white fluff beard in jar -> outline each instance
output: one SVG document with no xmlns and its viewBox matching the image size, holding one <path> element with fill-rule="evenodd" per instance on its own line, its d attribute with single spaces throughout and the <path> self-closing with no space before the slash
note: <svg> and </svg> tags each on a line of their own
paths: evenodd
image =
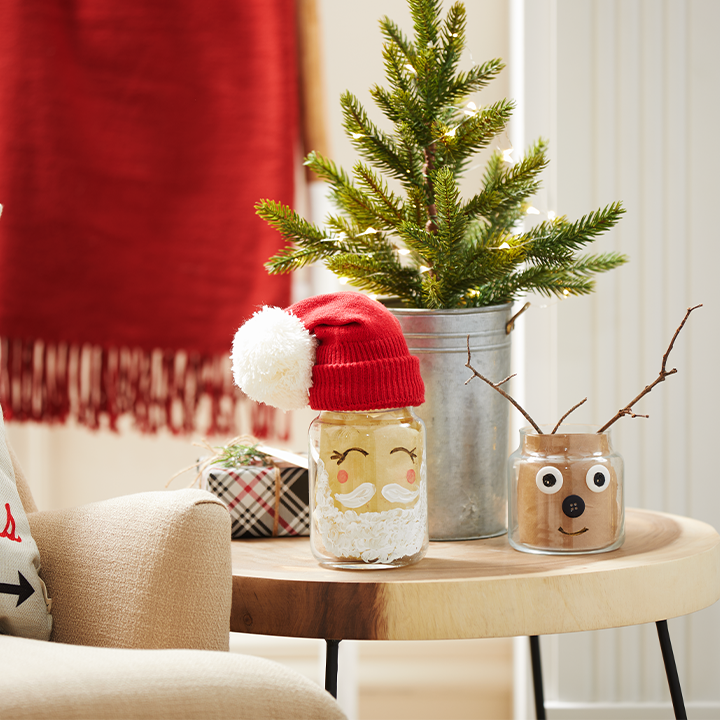
<svg viewBox="0 0 720 720">
<path fill-rule="evenodd" d="M 416 554 L 422 550 L 425 541 L 427 508 L 425 491 L 426 471 L 422 433 L 411 427 L 379 421 L 372 423 L 365 419 L 362 425 L 323 425 L 320 432 L 313 523 L 327 551 L 339 558 L 358 560 L 369 563 L 387 563 Z"/>
</svg>

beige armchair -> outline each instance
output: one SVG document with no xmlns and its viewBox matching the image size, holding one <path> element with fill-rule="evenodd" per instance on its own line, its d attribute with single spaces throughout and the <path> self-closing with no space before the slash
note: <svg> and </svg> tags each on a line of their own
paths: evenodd
<svg viewBox="0 0 720 720">
<path fill-rule="evenodd" d="M 345 717 L 334 699 L 318 685 L 273 661 L 228 653 L 231 594 L 230 524 L 226 507 L 212 495 L 200 490 L 142 493 L 69 510 L 38 512 L 25 477 L 11 449 L 18 489 L 40 552 L 42 575 L 52 599 L 53 630 L 50 642 L 0 635 L 0 717 L 5 719 L 150 720 L 215 719 L 331 719 Z"/>
</svg>

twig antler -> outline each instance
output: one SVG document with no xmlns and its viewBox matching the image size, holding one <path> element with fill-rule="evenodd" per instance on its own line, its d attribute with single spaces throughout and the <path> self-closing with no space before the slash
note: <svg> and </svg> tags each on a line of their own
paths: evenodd
<svg viewBox="0 0 720 720">
<path fill-rule="evenodd" d="M 682 322 L 676 330 L 666 351 L 663 357 L 660 372 L 657 378 L 649 385 L 629 403 L 618 411 L 615 416 L 604 425 L 597 432 L 602 433 L 623 416 L 638 417 L 642 417 L 647 418 L 647 415 L 638 415 L 632 412 L 632 408 L 640 399 L 646 395 L 658 384 L 677 372 L 676 367 L 667 371 L 667 363 L 670 353 L 679 334 L 692 312 L 703 305 L 701 304 L 688 308 Z"/>
<path fill-rule="evenodd" d="M 471 366 L 470 340 L 469 335 L 467 338 L 468 360 L 465 366 L 472 371 L 473 375 L 465 382 L 466 386 L 475 376 L 482 380 L 493 388 L 510 402 L 529 422 L 539 435 L 544 433 L 529 415 L 513 398 L 499 387 L 515 376 L 514 374 L 497 383 L 494 383 L 482 375 Z"/>
<path fill-rule="evenodd" d="M 587 401 L 587 397 L 586 397 L 571 408 L 563 415 L 553 429 L 550 434 L 555 434 L 564 420 L 573 412 Z"/>
<path fill-rule="evenodd" d="M 493 388 L 510 402 L 529 422 L 537 432 L 539 434 L 544 434 L 540 428 L 524 409 L 509 395 L 499 387 L 516 376 L 514 374 L 497 383 L 494 383 L 482 375 L 471 366 L 471 356 L 469 344 L 470 339 L 468 335 L 467 339 L 468 353 L 468 360 L 465 366 L 472 371 L 474 375 L 465 382 L 466 386 L 474 377 L 478 377 Z M 575 410 L 587 401 L 587 397 L 574 406 L 564 414 L 552 430 L 550 434 L 555 434 L 563 421 Z"/>
</svg>

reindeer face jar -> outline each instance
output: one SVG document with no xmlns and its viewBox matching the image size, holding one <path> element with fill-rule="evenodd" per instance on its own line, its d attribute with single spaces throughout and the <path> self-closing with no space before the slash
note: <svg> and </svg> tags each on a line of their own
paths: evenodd
<svg viewBox="0 0 720 720">
<path fill-rule="evenodd" d="M 531 426 L 520 431 L 520 447 L 510 456 L 508 467 L 509 489 L 509 541 L 515 549 L 541 553 L 588 553 L 610 551 L 620 546 L 624 538 L 623 465 L 621 457 L 612 450 L 609 432 L 598 433 L 595 428 L 583 426 L 561 426 L 556 433 L 538 434 Z"/>
<path fill-rule="evenodd" d="M 337 568 L 398 567 L 419 561 L 428 548 L 425 427 L 411 408 L 424 403 L 424 387 L 417 358 L 410 355 L 398 321 L 383 305 L 360 293 L 347 292 L 308 298 L 286 309 L 266 308 L 253 316 L 236 334 L 233 349 L 233 366 L 236 383 L 253 399 L 287 410 L 309 407 L 321 411 L 309 429 L 309 461 L 312 552 L 321 565 Z"/>
<path fill-rule="evenodd" d="M 659 376 L 599 429 L 589 426 L 565 426 L 561 423 L 575 410 L 586 402 L 586 398 L 571 408 L 553 428 L 541 428 L 517 402 L 500 387 L 511 378 L 494 383 L 480 374 L 472 366 L 468 339 L 468 359 L 466 366 L 473 374 L 468 381 L 478 378 L 488 384 L 507 399 L 532 425 L 520 431 L 520 447 L 510 456 L 508 468 L 509 490 L 509 542 L 516 549 L 527 552 L 549 554 L 573 554 L 606 552 L 621 547 L 624 537 L 623 460 L 611 447 L 609 427 L 622 417 L 648 417 L 633 413 L 634 405 L 658 384 L 678 370 L 667 368 L 668 358 L 677 337 L 696 306 L 688 309 L 663 357 Z"/>
</svg>

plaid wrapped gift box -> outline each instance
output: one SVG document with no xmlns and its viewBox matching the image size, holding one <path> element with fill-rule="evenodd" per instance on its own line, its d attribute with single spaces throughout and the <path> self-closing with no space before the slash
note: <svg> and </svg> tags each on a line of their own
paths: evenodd
<svg viewBox="0 0 720 720">
<path fill-rule="evenodd" d="M 308 469 L 282 464 L 277 467 L 247 466 L 231 469 L 215 464 L 203 470 L 203 486 L 226 503 L 231 516 L 233 540 L 260 537 L 307 536 L 310 529 Z"/>
</svg>

